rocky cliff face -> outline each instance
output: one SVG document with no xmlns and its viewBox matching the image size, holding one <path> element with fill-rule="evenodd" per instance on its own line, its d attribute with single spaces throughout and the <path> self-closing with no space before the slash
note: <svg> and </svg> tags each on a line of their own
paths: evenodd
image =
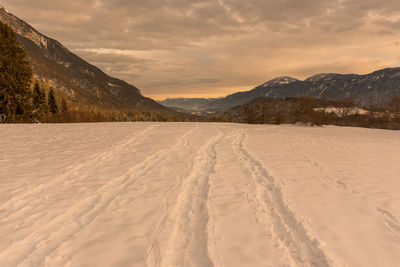
<svg viewBox="0 0 400 267">
<path fill-rule="evenodd" d="M 11 26 L 18 36 L 19 42 L 25 49 L 29 61 L 31 62 L 35 77 L 42 82 L 67 94 L 72 100 L 85 103 L 109 107 L 129 107 L 145 109 L 168 110 L 153 100 L 142 96 L 138 88 L 123 81 L 109 76 L 99 69 L 83 60 L 56 41 L 43 35 L 21 19 L 7 12 L 4 8 L 0 8 L 0 20 Z"/>
</svg>

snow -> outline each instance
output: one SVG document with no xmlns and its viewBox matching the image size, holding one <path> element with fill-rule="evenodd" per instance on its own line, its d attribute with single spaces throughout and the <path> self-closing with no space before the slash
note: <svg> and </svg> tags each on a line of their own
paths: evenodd
<svg viewBox="0 0 400 267">
<path fill-rule="evenodd" d="M 28 39 L 32 41 L 37 45 L 40 47 L 46 47 L 47 49 L 48 44 L 47 39 L 39 33 L 34 30 L 30 29 L 27 33 L 23 34 L 22 35 Z"/>
<path fill-rule="evenodd" d="M 69 68 L 71 65 L 72 64 L 68 62 L 58 61 L 57 64 L 62 65 L 67 68 Z"/>
<path fill-rule="evenodd" d="M 31 125 L 0 125 L 0 253 L 0 266 L 264 266 L 398 266 L 400 259 L 400 132 L 394 131 L 354 128 L 190 123 L 101 123 L 97 124 Z"/>
<path fill-rule="evenodd" d="M 343 108 L 337 107 L 327 107 L 325 108 L 314 108 L 315 111 L 322 111 L 326 113 L 333 113 L 339 116 L 340 115 L 343 113 Z M 354 115 L 358 114 L 360 115 L 364 115 L 369 113 L 369 111 L 358 107 L 353 107 L 355 108 L 349 108 L 348 112 L 347 110 L 347 115 Z"/>
<path fill-rule="evenodd" d="M 119 87 L 119 85 L 111 84 L 113 83 L 108 83 L 109 86 L 114 87 Z"/>
<path fill-rule="evenodd" d="M 262 85 L 263 87 L 276 86 L 292 83 L 298 81 L 297 79 L 287 76 L 281 76 L 283 77 L 278 77 L 267 82 Z"/>
</svg>

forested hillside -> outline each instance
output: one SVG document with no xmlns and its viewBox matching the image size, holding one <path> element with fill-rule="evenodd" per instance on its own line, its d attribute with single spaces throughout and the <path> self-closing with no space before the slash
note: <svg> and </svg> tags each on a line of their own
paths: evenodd
<svg viewBox="0 0 400 267">
<path fill-rule="evenodd" d="M 129 106 L 122 106 L 118 108 L 101 106 L 94 104 L 88 104 L 71 101 L 66 94 L 55 90 L 47 85 L 35 80 L 32 75 L 32 68 L 30 62 L 27 61 L 24 49 L 20 46 L 16 35 L 8 25 L 0 21 L 0 122 L 4 123 L 31 122 L 78 122 L 123 121 L 174 121 L 191 120 L 190 116 L 167 110 L 158 110 L 142 108 L 129 108 Z"/>
</svg>

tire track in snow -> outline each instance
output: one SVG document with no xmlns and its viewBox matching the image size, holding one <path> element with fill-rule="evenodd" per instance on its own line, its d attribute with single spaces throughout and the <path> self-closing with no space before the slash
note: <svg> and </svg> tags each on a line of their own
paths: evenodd
<svg viewBox="0 0 400 267">
<path fill-rule="evenodd" d="M 216 190 L 215 183 L 209 182 L 209 189 L 207 207 L 209 216 L 207 228 L 208 238 L 208 250 L 212 252 L 209 253 L 209 257 L 213 263 L 214 266 L 218 267 L 222 267 L 221 257 L 217 242 L 218 239 L 216 233 L 217 215 L 216 211 L 216 207 L 214 204 L 215 201 L 214 198 Z M 224 137 L 227 137 L 226 129 L 223 129 Z M 218 151 L 215 151 L 215 158 L 219 157 L 218 156 Z M 217 164 L 215 162 L 214 166 L 215 168 Z"/>
<path fill-rule="evenodd" d="M 330 266 L 330 261 L 320 247 L 318 240 L 310 238 L 303 224 L 298 220 L 294 214 L 285 203 L 281 189 L 279 184 L 274 177 L 270 176 L 261 163 L 254 158 L 245 148 L 243 144 L 246 136 L 243 131 L 239 131 L 239 136 L 234 149 L 244 168 L 250 174 L 252 185 L 254 189 L 253 195 L 249 196 L 253 203 L 253 207 L 256 209 L 255 213 L 259 222 L 267 221 L 272 229 L 266 229 L 266 232 L 271 232 L 274 238 L 276 238 L 280 243 L 286 247 L 288 257 L 292 258 L 292 263 L 297 266 Z"/>
<path fill-rule="evenodd" d="M 113 146 L 108 150 L 100 153 L 81 163 L 64 173 L 52 179 L 48 179 L 48 182 L 39 184 L 33 188 L 27 188 L 21 193 L 11 198 L 0 206 L 0 209 L 5 211 L 4 217 L 8 220 L 25 215 L 26 210 L 36 202 L 41 200 L 36 198 L 39 195 L 45 195 L 45 192 L 50 192 L 58 188 L 64 184 L 77 180 L 82 180 L 87 177 L 88 172 L 92 170 L 87 167 L 97 166 L 102 162 L 109 160 L 121 149 L 136 141 L 139 137 L 143 136 L 158 125 L 151 125 L 133 136 L 126 139 L 119 144 Z"/>
<path fill-rule="evenodd" d="M 201 266 L 199 267 L 213 266 L 213 262 L 209 258 L 207 246 L 208 246 L 208 204 L 209 198 L 208 193 L 210 180 L 210 176 L 214 173 L 214 169 L 216 162 L 216 146 L 223 137 L 222 131 L 217 129 L 218 135 L 210 140 L 206 145 L 201 148 L 194 159 L 194 165 L 191 173 L 183 182 L 176 204 L 167 221 L 172 224 L 172 229 L 161 264 L 163 266 Z"/>
<path fill-rule="evenodd" d="M 384 217 L 385 223 L 389 229 L 396 233 L 398 235 L 400 235 L 400 224 L 396 217 L 393 214 L 386 210 L 378 207 L 376 208 Z"/>
<path fill-rule="evenodd" d="M 274 232 L 274 228 L 273 221 L 269 218 L 272 216 L 269 212 L 269 207 L 260 202 L 262 199 L 260 189 L 254 181 L 255 177 L 254 176 L 246 165 L 244 165 L 242 153 L 240 149 L 244 140 L 244 136 L 243 131 L 237 130 L 235 139 L 233 141 L 232 148 L 239 162 L 238 162 L 248 175 L 248 192 L 246 195 L 252 218 L 263 234 L 261 238 L 265 240 L 264 245 L 266 250 L 271 252 L 269 256 L 274 266 L 286 266 L 295 265 L 295 263 L 290 256 L 290 252 L 285 245 Z"/>
<path fill-rule="evenodd" d="M 80 201 L 69 209 L 64 213 L 54 218 L 48 223 L 26 237 L 13 243 L 7 248 L 0 252 L 0 266 L 36 266 L 44 262 L 46 256 L 55 252 L 64 243 L 71 239 L 87 226 L 105 209 L 111 204 L 114 199 L 130 186 L 140 181 L 150 171 L 171 153 L 185 146 L 186 141 L 193 132 L 193 128 L 188 131 L 169 147 L 158 152 L 148 157 L 128 170 L 124 175 L 115 178 L 100 188 L 90 196 Z"/>
<path fill-rule="evenodd" d="M 156 225 L 156 226 L 151 235 L 151 237 L 154 243 L 151 244 L 157 244 L 157 240 L 153 240 L 157 238 L 160 231 L 161 231 L 163 223 L 164 223 L 167 216 L 170 203 L 170 198 L 172 193 L 178 188 L 181 183 L 181 177 L 177 176 L 177 184 L 169 191 L 165 195 L 163 200 L 164 210 L 164 214 Z M 173 152 L 177 152 L 187 148 L 190 144 L 190 140 L 192 136 L 196 134 L 199 128 L 198 124 L 192 128 L 184 134 L 180 141 L 171 146 L 173 149 L 166 154 L 170 154 Z M 138 186 L 136 182 L 128 185 L 127 186 L 124 191 L 130 191 L 134 190 L 133 186 L 139 187 L 143 187 L 144 184 Z M 70 253 L 67 257 L 65 251 L 61 252 L 63 260 L 68 259 L 71 263 L 73 255 Z M 49 256 L 54 256 L 58 250 L 62 250 L 63 245 L 67 245 L 67 243 L 63 243 L 58 247 L 56 251 L 55 251 Z M 159 251 L 158 246 L 154 246 L 155 251 Z M 167 157 L 165 156 L 161 161 Z"/>
<path fill-rule="evenodd" d="M 163 231 L 168 218 L 169 213 L 171 208 L 171 203 L 173 200 L 174 194 L 178 191 L 181 186 L 183 181 L 182 176 L 178 175 L 176 180 L 176 184 L 165 194 L 163 201 L 163 213 L 162 215 L 155 225 L 150 235 L 150 243 L 147 248 L 146 251 L 147 256 L 146 261 L 146 266 L 160 266 L 160 251 L 159 242 L 158 238 L 162 230 Z M 181 144 L 184 149 L 190 146 L 190 138 L 200 129 L 198 124 L 190 130 L 190 134 L 186 135 L 182 140 Z M 188 167 L 192 168 L 193 163 Z"/>
</svg>

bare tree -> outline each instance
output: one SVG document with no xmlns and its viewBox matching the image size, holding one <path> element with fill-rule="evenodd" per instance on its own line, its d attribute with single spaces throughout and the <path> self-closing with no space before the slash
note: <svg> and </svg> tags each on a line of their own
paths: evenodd
<svg viewBox="0 0 400 267">
<path fill-rule="evenodd" d="M 353 109 L 355 105 L 353 99 L 349 97 L 343 97 L 337 102 L 338 104 L 337 109 L 338 107 L 339 114 L 342 119 L 349 115 Z"/>
</svg>

